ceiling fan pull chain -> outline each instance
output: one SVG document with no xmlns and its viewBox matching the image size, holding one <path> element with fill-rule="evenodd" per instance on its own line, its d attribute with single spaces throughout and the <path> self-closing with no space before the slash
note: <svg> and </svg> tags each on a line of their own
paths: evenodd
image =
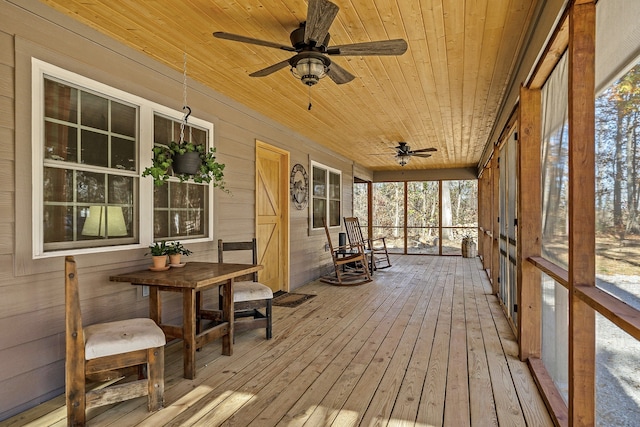
<svg viewBox="0 0 640 427">
<path fill-rule="evenodd" d="M 310 111 L 312 107 L 311 98 L 311 86 L 308 86 L 308 99 L 309 97 L 308 111 Z"/>
</svg>

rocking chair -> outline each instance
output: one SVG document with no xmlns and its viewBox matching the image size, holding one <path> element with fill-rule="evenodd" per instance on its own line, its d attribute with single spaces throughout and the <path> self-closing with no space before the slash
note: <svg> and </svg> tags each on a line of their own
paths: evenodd
<svg viewBox="0 0 640 427">
<path fill-rule="evenodd" d="M 325 222 L 324 226 L 331 255 L 335 271 L 335 275 L 323 276 L 320 280 L 327 283 L 338 285 L 358 285 L 370 282 L 372 280 L 367 263 L 367 257 L 365 253 L 363 245 L 348 245 L 333 247 L 329 230 Z"/>
<path fill-rule="evenodd" d="M 344 217 L 345 227 L 350 244 L 354 245 L 358 244 L 364 246 L 365 250 L 371 251 L 370 252 L 372 267 L 376 269 L 379 269 L 391 267 L 390 260 L 386 244 L 385 237 L 373 239 L 364 239 L 360 225 L 357 217 Z"/>
</svg>

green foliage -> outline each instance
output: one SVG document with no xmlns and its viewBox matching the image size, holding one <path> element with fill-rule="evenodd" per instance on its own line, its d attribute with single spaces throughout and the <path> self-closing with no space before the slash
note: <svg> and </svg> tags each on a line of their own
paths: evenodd
<svg viewBox="0 0 640 427">
<path fill-rule="evenodd" d="M 150 252 L 144 255 L 159 256 L 168 255 L 168 245 L 164 241 L 162 242 L 155 242 L 154 244 L 147 246 L 150 250 Z"/>
<path fill-rule="evenodd" d="M 167 254 L 170 255 L 175 255 L 179 254 L 187 256 L 193 253 L 191 251 L 187 249 L 178 241 L 175 242 L 169 243 L 167 245 Z"/>
<path fill-rule="evenodd" d="M 190 152 L 197 152 L 202 162 L 199 172 L 195 175 L 181 174 L 172 175 L 184 182 L 190 179 L 197 183 L 212 183 L 214 187 L 218 187 L 224 190 L 224 172 L 225 165 L 217 162 L 215 154 L 216 150 L 214 147 L 207 150 L 205 145 L 201 144 L 195 144 L 184 141 L 180 143 L 172 141 L 168 146 L 156 146 L 152 149 L 153 155 L 153 162 L 152 166 L 145 169 L 142 174 L 143 177 L 150 176 L 154 179 L 154 184 L 160 186 L 164 184 L 171 177 L 170 168 L 173 162 L 173 156 Z"/>
</svg>

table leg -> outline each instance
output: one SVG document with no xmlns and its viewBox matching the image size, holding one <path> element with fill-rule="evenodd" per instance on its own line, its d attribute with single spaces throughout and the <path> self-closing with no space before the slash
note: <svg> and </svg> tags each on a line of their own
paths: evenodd
<svg viewBox="0 0 640 427">
<path fill-rule="evenodd" d="M 196 332 L 195 328 L 196 316 L 196 312 L 195 308 L 196 304 L 196 291 L 193 289 L 187 288 L 189 289 L 183 289 L 183 351 L 184 377 L 188 379 L 195 379 L 196 375 L 196 366 L 195 362 L 196 350 Z"/>
<path fill-rule="evenodd" d="M 162 320 L 160 292 L 158 288 L 154 286 L 149 286 L 149 317 L 154 320 L 157 325 L 160 325 Z"/>
<path fill-rule="evenodd" d="M 234 312 L 233 289 L 233 279 L 229 279 L 223 286 L 223 321 L 228 322 L 228 334 L 223 336 L 223 345 L 222 354 L 224 355 L 231 356 L 233 352 L 234 326 Z"/>
</svg>

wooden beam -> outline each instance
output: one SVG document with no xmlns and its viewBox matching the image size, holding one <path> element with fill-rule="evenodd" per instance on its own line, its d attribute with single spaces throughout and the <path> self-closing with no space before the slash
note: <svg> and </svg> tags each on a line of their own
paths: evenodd
<svg viewBox="0 0 640 427">
<path fill-rule="evenodd" d="M 550 414 L 552 415 L 555 426 L 560 427 L 568 427 L 568 413 L 567 406 L 564 401 L 560 392 L 556 386 L 551 376 L 547 370 L 542 360 L 538 358 L 529 358 L 527 362 L 532 373 L 537 386 L 540 391 L 546 406 L 550 409 Z"/>
<path fill-rule="evenodd" d="M 579 285 L 595 287 L 595 62 L 595 1 L 572 5 L 569 12 L 569 42 L 568 46 L 569 76 L 569 258 L 569 425 L 577 427 L 595 425 L 595 311 L 572 291 Z"/>
<path fill-rule="evenodd" d="M 539 358 L 541 353 L 541 319 L 542 315 L 541 298 L 541 271 L 530 263 L 523 261 L 530 257 L 541 255 L 541 179 L 524 179 L 524 177 L 541 177 L 541 91 L 521 87 L 520 96 L 518 146 L 518 179 L 517 228 L 517 287 L 519 353 L 520 359 L 524 361 L 530 357 Z"/>
<path fill-rule="evenodd" d="M 627 303 L 604 291 L 594 286 L 589 286 L 577 285 L 574 290 L 577 296 L 590 306 L 630 335 L 640 341 L 640 315 L 637 309 L 628 305 Z"/>
</svg>

